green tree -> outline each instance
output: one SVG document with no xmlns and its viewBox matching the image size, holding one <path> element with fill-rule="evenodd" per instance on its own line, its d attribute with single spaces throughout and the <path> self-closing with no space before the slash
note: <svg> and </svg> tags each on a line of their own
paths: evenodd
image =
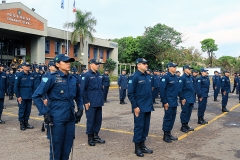
<svg viewBox="0 0 240 160">
<path fill-rule="evenodd" d="M 213 64 L 213 62 L 214 53 L 213 52 L 218 50 L 218 46 L 219 45 L 215 44 L 215 40 L 210 38 L 206 39 L 204 39 L 204 40 L 200 42 L 202 46 L 201 47 L 203 52 L 207 52 L 208 54 L 209 60 L 209 64 L 211 68 Z"/>
<path fill-rule="evenodd" d="M 73 31 L 71 35 L 71 43 L 76 44 L 79 40 L 80 42 L 80 53 L 82 53 L 83 53 L 84 43 L 85 38 L 89 38 L 92 42 L 94 40 L 93 33 L 97 31 L 93 28 L 96 26 L 97 22 L 97 20 L 93 17 L 91 12 L 87 12 L 87 11 L 84 12 L 80 10 L 77 10 L 75 14 L 75 20 L 74 22 L 66 23 L 65 22 L 64 27 L 68 27 L 73 29 Z M 80 61 L 81 57 L 82 59 L 81 54 L 78 54 L 78 58 Z"/>
<path fill-rule="evenodd" d="M 116 62 L 110 58 L 108 60 L 107 58 L 105 65 L 104 63 L 104 68 L 107 69 L 109 69 L 111 71 L 115 69 L 116 67 L 117 62 Z"/>
</svg>

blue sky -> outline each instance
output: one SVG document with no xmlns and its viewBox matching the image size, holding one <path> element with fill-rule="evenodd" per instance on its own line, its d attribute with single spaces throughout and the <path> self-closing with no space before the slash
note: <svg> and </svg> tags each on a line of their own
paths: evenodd
<svg viewBox="0 0 240 160">
<path fill-rule="evenodd" d="M 104 39 L 110 39 L 131 36 L 135 37 L 143 35 L 144 27 L 154 26 L 158 23 L 165 24 L 184 34 L 186 41 L 180 45 L 185 47 L 189 47 L 193 46 L 197 49 L 201 50 L 200 41 L 206 38 L 214 38 L 219 49 L 215 53 L 217 57 L 228 55 L 236 57 L 240 56 L 240 0 L 230 0 L 232 1 L 223 0 L 147 0 L 76 0 L 76 8 L 82 10 L 91 11 L 94 17 L 97 19 L 98 23 L 96 27 L 97 32 L 93 36 Z M 68 20 L 68 0 L 64 0 L 65 9 L 61 9 L 61 0 L 20 0 L 23 4 L 30 8 L 36 8 L 35 12 L 44 18 L 48 20 L 48 26 L 56 28 L 63 29 L 63 24 Z M 69 21 L 74 21 L 74 15 L 72 12 L 73 0 L 69 0 Z M 13 0 L 7 0 L 7 2 L 16 2 Z M 202 53 L 205 57 L 206 53 Z"/>
</svg>

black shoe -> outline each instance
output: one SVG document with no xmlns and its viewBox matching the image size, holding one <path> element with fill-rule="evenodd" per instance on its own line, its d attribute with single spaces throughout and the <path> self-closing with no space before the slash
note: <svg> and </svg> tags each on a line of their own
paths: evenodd
<svg viewBox="0 0 240 160">
<path fill-rule="evenodd" d="M 144 155 L 141 149 L 140 143 L 135 143 L 135 154 L 139 157 L 143 157 Z"/>
<path fill-rule="evenodd" d="M 173 136 L 170 131 L 169 136 L 171 140 L 178 140 L 178 138 Z"/>
<path fill-rule="evenodd" d="M 239 102 L 240 104 L 240 99 Z"/>
<path fill-rule="evenodd" d="M 143 140 L 140 144 L 141 149 L 143 153 L 145 153 L 152 154 L 153 152 L 154 151 L 149 149 L 145 146 L 145 142 Z"/>
<path fill-rule="evenodd" d="M 187 124 L 182 124 L 180 131 L 185 132 L 183 133 L 188 133 L 188 129 L 186 125 Z"/>
<path fill-rule="evenodd" d="M 88 142 L 89 146 L 95 146 L 94 137 L 94 135 L 93 134 L 89 134 L 88 137 Z"/>
<path fill-rule="evenodd" d="M 45 125 L 43 121 L 41 131 L 44 132 L 45 132 Z"/>
<path fill-rule="evenodd" d="M 206 121 L 204 121 L 206 120 L 202 117 L 198 117 L 198 124 L 204 125 L 209 123 Z"/>
<path fill-rule="evenodd" d="M 125 103 L 123 101 L 119 101 L 121 102 L 119 103 L 123 105 Z"/>
<path fill-rule="evenodd" d="M 172 142 L 169 135 L 169 132 L 165 132 L 164 130 L 164 133 L 163 140 L 168 143 L 171 143 Z"/>
<path fill-rule="evenodd" d="M 215 99 L 214 100 L 215 102 L 219 102 L 219 100 Z"/>
<path fill-rule="evenodd" d="M 194 131 L 193 127 L 192 129 L 187 123 L 186 127 L 188 130 L 189 131 Z"/>
<path fill-rule="evenodd" d="M 94 142 L 97 143 L 101 143 L 101 144 L 105 143 L 105 140 L 102 140 L 98 135 L 98 133 L 94 133 Z"/>
<path fill-rule="evenodd" d="M 0 117 L 0 124 L 5 124 L 5 120 L 4 122 Z"/>
<path fill-rule="evenodd" d="M 24 121 L 25 127 L 27 129 L 33 129 L 34 127 L 29 124 L 28 121 Z"/>
<path fill-rule="evenodd" d="M 123 103 L 123 104 L 127 104 L 124 100 Z"/>
<path fill-rule="evenodd" d="M 230 111 L 225 108 L 227 107 L 222 107 L 222 112 L 228 112 Z"/>
<path fill-rule="evenodd" d="M 24 121 L 20 121 L 20 130 L 26 130 L 25 126 Z"/>
</svg>

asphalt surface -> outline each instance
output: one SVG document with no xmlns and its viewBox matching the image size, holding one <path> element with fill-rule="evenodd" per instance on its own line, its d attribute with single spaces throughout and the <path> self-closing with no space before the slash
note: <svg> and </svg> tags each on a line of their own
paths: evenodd
<svg viewBox="0 0 240 160">
<path fill-rule="evenodd" d="M 209 121 L 209 125 L 197 125 L 197 110 L 193 110 L 192 116 L 189 125 L 196 130 L 187 134 L 180 131 L 180 117 L 181 108 L 179 105 L 175 124 L 172 132 L 174 136 L 179 137 L 179 140 L 169 144 L 162 141 L 163 132 L 161 131 L 164 111 L 160 104 L 154 105 L 155 110 L 152 114 L 150 131 L 146 144 L 149 148 L 153 149 L 154 154 L 147 154 L 141 159 L 155 160 L 165 159 L 170 160 L 231 160 L 240 159 L 240 105 L 238 99 L 238 95 L 234 95 L 230 94 L 230 96 L 227 108 L 231 110 L 229 113 L 221 113 L 221 102 L 214 102 L 211 92 L 209 95 L 207 108 L 205 114 L 205 119 Z M 87 139 L 85 124 L 86 120 L 84 115 L 80 123 L 76 125 L 76 138 L 74 142 L 73 155 L 73 160 L 129 160 L 140 159 L 134 153 L 134 143 L 132 142 L 133 130 L 133 116 L 131 112 L 131 105 L 126 97 L 127 105 L 119 105 L 118 89 L 110 89 L 108 98 L 109 102 L 103 108 L 103 119 L 102 128 L 99 134 L 101 138 L 106 140 L 106 144 L 98 144 L 93 147 L 88 146 Z M 0 160 L 45 160 L 49 159 L 49 143 L 45 132 L 41 132 L 42 117 L 38 117 L 38 112 L 35 106 L 32 107 L 31 119 L 28 122 L 36 128 L 31 130 L 21 131 L 19 125 L 17 118 L 18 109 L 16 99 L 9 101 L 7 96 L 5 99 L 5 107 L 2 118 L 7 124 L 0 124 Z M 220 93 L 218 99 L 221 100 Z M 197 103 L 194 105 L 197 107 Z"/>
</svg>

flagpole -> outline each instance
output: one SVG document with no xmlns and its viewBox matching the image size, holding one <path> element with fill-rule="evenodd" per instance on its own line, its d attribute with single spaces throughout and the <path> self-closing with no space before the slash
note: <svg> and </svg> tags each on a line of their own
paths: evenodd
<svg viewBox="0 0 240 160">
<path fill-rule="evenodd" d="M 69 45 L 68 40 L 68 24 L 67 26 L 67 54 L 69 57 L 69 46 L 68 43 Z M 68 11 L 67 9 L 68 15 L 67 13 L 68 17 L 67 23 L 69 23 L 69 0 L 68 1 Z"/>
</svg>

